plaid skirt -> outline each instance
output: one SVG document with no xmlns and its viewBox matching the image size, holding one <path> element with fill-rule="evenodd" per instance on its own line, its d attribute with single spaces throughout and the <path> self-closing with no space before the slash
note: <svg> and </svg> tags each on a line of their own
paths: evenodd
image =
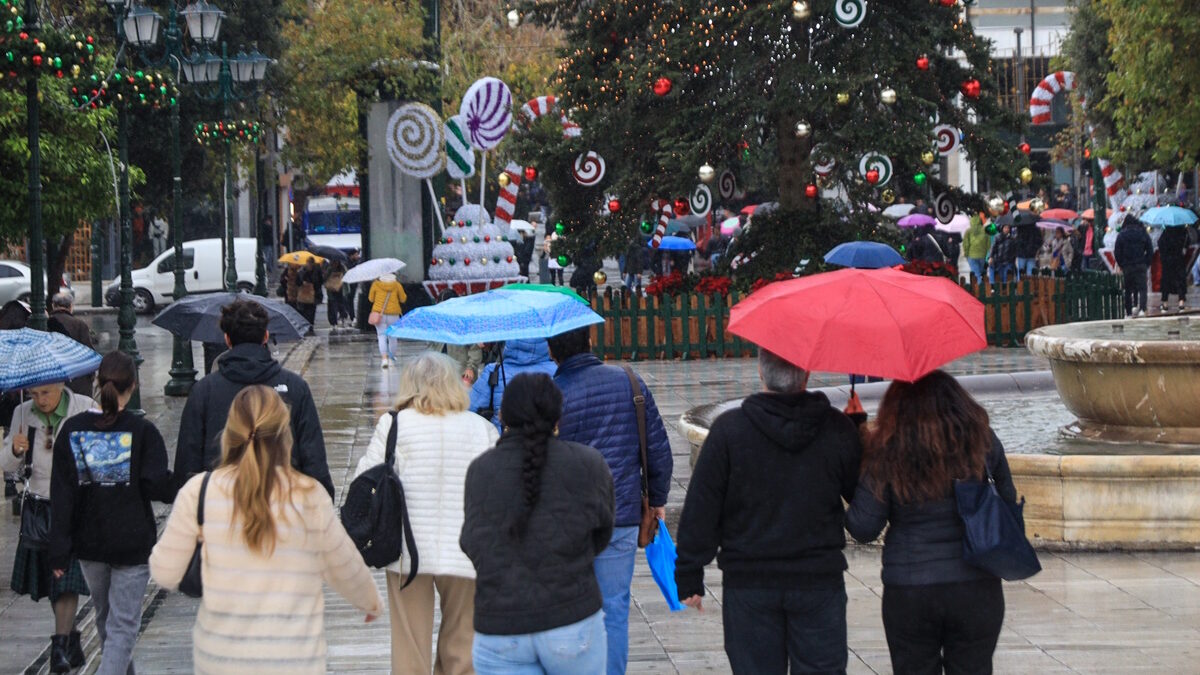
<svg viewBox="0 0 1200 675">
<path fill-rule="evenodd" d="M 33 550 L 18 546 L 16 552 L 10 585 L 11 590 L 19 595 L 29 595 L 35 602 L 47 596 L 53 604 L 62 594 L 91 595 L 78 562 L 73 558 L 63 577 L 59 579 L 55 579 L 49 565 L 47 552 L 43 550 Z"/>
</svg>

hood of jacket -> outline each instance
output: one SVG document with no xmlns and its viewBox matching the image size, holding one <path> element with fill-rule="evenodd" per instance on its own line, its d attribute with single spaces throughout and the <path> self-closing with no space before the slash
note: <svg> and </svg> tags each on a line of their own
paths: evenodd
<svg viewBox="0 0 1200 675">
<path fill-rule="evenodd" d="M 808 447 L 826 423 L 828 417 L 833 409 L 824 393 L 802 392 L 791 394 L 769 393 L 756 393 L 744 400 L 741 407 L 748 420 L 759 431 L 788 452 L 802 452 Z"/>
<path fill-rule="evenodd" d="M 264 382 L 276 375 L 282 368 L 281 364 L 273 359 L 268 348 L 264 345 L 248 344 L 238 344 L 219 357 L 219 372 L 226 378 L 233 382 L 244 385 Z"/>
<path fill-rule="evenodd" d="M 550 356 L 546 339 L 515 339 L 506 341 L 504 348 L 504 356 L 505 362 L 515 365 L 532 365 L 550 361 Z"/>
</svg>

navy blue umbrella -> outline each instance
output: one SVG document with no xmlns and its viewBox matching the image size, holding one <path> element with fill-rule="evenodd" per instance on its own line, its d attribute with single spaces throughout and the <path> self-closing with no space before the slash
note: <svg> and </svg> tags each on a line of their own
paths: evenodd
<svg viewBox="0 0 1200 675">
<path fill-rule="evenodd" d="M 272 338 L 279 342 L 298 341 L 308 333 L 310 324 L 298 311 L 281 302 L 246 293 L 230 293 L 226 292 L 191 296 L 171 304 L 154 317 L 153 324 L 187 340 L 219 344 L 224 342 L 224 335 L 219 324 L 223 307 L 237 300 L 255 302 L 265 307 L 269 316 L 268 330 Z"/>
<path fill-rule="evenodd" d="M 840 244 L 827 253 L 824 258 L 825 262 L 845 267 L 863 269 L 874 269 L 892 267 L 906 263 L 904 258 L 890 246 L 881 243 L 864 241 L 855 241 Z"/>
</svg>

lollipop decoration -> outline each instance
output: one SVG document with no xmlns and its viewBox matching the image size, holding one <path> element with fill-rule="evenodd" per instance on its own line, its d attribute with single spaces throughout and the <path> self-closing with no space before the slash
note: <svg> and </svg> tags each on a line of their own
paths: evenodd
<svg viewBox="0 0 1200 675">
<path fill-rule="evenodd" d="M 506 135 L 512 124 L 512 97 L 508 86 L 498 78 L 486 77 L 474 82 L 464 95 L 459 113 L 466 123 L 469 141 L 475 148 L 486 151 L 495 148 Z"/>
<path fill-rule="evenodd" d="M 708 214 L 711 209 L 712 201 L 712 196 L 711 191 L 707 185 L 700 184 L 695 187 L 690 196 L 689 201 L 689 206 L 692 213 L 698 216 L 704 216 Z"/>
<path fill-rule="evenodd" d="M 650 207 L 652 211 L 657 214 L 657 224 L 650 243 L 653 248 L 658 248 L 661 244 L 662 239 L 665 235 L 669 221 L 674 214 L 673 208 L 671 202 L 667 200 L 658 199 L 651 202 Z"/>
<path fill-rule="evenodd" d="M 845 28 L 853 28 L 861 24 L 865 17 L 867 9 L 867 2 L 864 0 L 836 0 L 835 5 L 835 17 L 839 25 Z"/>
<path fill-rule="evenodd" d="M 442 123 L 436 112 L 429 106 L 421 103 L 408 103 L 399 107 L 388 120 L 386 131 L 388 155 L 393 164 L 402 172 L 419 179 L 423 179 L 435 206 L 438 200 L 429 179 L 441 171 L 446 161 L 444 131 Z M 440 210 L 435 208 L 441 230 L 445 229 Z"/>
<path fill-rule="evenodd" d="M 725 169 L 721 174 L 718 180 L 718 188 L 720 196 L 724 200 L 730 199 L 735 195 L 737 188 L 736 178 L 731 170 Z"/>
<path fill-rule="evenodd" d="M 830 157 L 824 152 L 824 147 L 820 144 L 816 144 L 810 152 L 810 160 L 812 161 L 814 173 L 821 177 L 827 177 L 832 173 L 836 165 L 835 160 Z"/>
<path fill-rule="evenodd" d="M 559 110 L 556 97 L 552 95 L 546 95 L 532 99 L 522 106 L 521 111 L 527 119 L 529 124 L 533 124 L 536 120 L 542 116 Z M 571 122 L 565 113 L 560 113 L 560 121 L 564 138 L 577 137 L 581 136 L 581 129 L 578 124 Z"/>
<path fill-rule="evenodd" d="M 940 124 L 935 127 L 933 131 L 935 139 L 935 147 L 942 156 L 947 156 L 958 148 L 960 141 L 960 134 L 959 130 L 951 125 L 945 124 Z"/>
<path fill-rule="evenodd" d="M 933 205 L 934 213 L 938 221 L 943 224 L 949 224 L 956 214 L 956 209 L 948 193 L 942 192 L 934 198 Z"/>
<path fill-rule="evenodd" d="M 585 187 L 595 186 L 603 180 L 606 170 L 605 160 L 597 152 L 589 151 L 578 156 L 574 164 L 573 173 L 576 182 Z"/>
<path fill-rule="evenodd" d="M 475 171 L 474 160 L 475 162 L 474 151 L 467 139 L 464 129 L 466 125 L 461 116 L 453 116 L 445 122 L 444 131 L 446 142 L 447 172 L 451 178 L 463 180 L 474 175 Z"/>
<path fill-rule="evenodd" d="M 870 152 L 863 155 L 860 160 L 859 169 L 860 173 L 865 177 L 869 172 L 873 171 L 877 172 L 878 179 L 874 184 L 877 188 L 887 184 L 891 179 L 893 171 L 892 163 L 888 157 L 878 152 Z"/>
<path fill-rule="evenodd" d="M 509 162 L 505 169 L 505 174 L 508 178 L 508 182 L 501 190 L 498 196 L 495 211 L 495 220 L 499 223 L 503 223 L 506 227 L 511 224 L 521 178 L 522 169 L 517 163 Z"/>
</svg>

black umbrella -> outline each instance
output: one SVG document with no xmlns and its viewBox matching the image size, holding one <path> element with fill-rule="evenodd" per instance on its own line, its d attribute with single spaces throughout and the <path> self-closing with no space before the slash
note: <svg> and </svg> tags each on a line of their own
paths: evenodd
<svg viewBox="0 0 1200 675">
<path fill-rule="evenodd" d="M 332 246 L 320 245 L 313 245 L 305 248 L 310 252 L 327 260 L 340 262 L 345 266 L 349 266 L 349 259 L 346 253 Z"/>
<path fill-rule="evenodd" d="M 293 308 L 281 302 L 250 294 L 225 292 L 221 293 L 190 296 L 172 304 L 164 309 L 152 320 L 153 324 L 167 330 L 173 334 L 194 341 L 213 343 L 224 343 L 224 335 L 219 326 L 222 308 L 236 300 L 256 302 L 266 308 L 269 316 L 268 330 L 272 338 L 279 341 L 298 341 L 306 335 L 310 328 L 309 322 Z"/>
</svg>

